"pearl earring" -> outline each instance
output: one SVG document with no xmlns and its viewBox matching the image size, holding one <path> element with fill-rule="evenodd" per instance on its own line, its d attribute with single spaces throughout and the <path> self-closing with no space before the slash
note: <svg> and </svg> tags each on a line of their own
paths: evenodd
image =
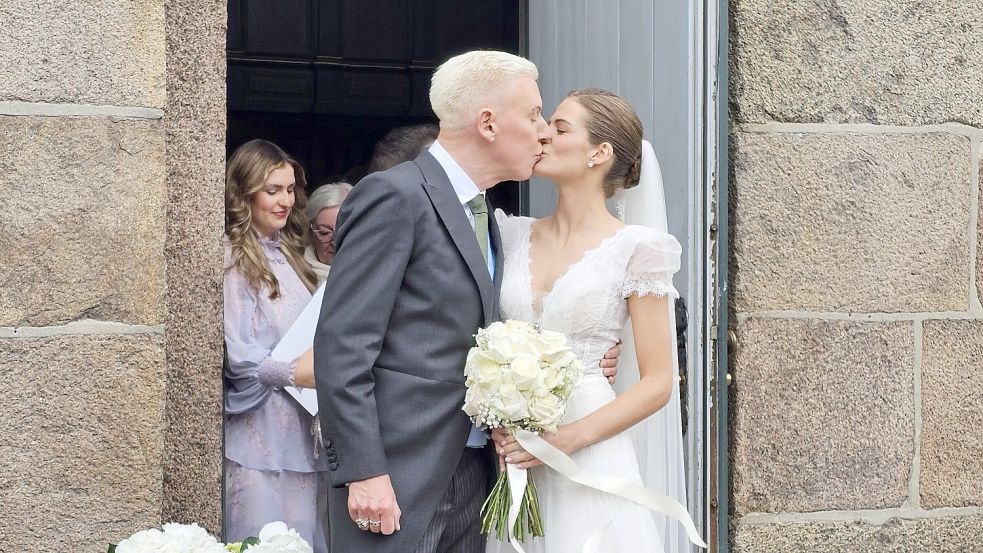
<svg viewBox="0 0 983 553">
<path fill-rule="evenodd" d="M 589 168 L 593 168 L 595 164 L 594 160 L 592 159 L 591 158 L 588 162 L 588 166 Z"/>
</svg>

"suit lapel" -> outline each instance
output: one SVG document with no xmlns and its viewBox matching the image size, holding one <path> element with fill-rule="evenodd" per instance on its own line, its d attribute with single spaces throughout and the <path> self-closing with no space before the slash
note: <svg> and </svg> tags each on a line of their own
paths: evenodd
<svg viewBox="0 0 983 553">
<path fill-rule="evenodd" d="M 435 158 L 428 152 L 424 152 L 415 160 L 426 180 L 424 187 L 437 213 L 470 271 L 478 287 L 482 303 L 485 325 L 490 324 L 494 319 L 496 288 L 489 274 L 488 269 L 475 237 L 475 232 L 471 225 L 447 175 Z"/>
</svg>

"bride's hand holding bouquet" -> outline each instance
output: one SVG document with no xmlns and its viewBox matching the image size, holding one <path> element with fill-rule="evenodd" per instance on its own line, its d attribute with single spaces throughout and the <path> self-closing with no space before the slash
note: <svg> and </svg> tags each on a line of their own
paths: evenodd
<svg viewBox="0 0 983 553">
<path fill-rule="evenodd" d="M 465 370 L 467 390 L 464 409 L 476 425 L 494 429 L 506 429 L 511 433 L 526 432 L 536 434 L 556 431 L 570 395 L 582 376 L 585 367 L 567 344 L 567 338 L 562 334 L 540 329 L 527 322 L 510 320 L 495 323 L 477 332 L 475 346 L 470 350 Z M 503 542 L 513 537 L 521 541 L 528 535 L 543 536 L 543 530 L 535 483 L 523 472 L 511 466 L 507 470 L 501 471 L 497 482 L 482 509 L 482 533 L 495 535 Z"/>
</svg>

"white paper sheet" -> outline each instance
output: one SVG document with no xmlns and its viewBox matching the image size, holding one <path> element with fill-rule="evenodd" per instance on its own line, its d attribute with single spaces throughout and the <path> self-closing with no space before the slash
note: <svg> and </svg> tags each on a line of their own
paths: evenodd
<svg viewBox="0 0 983 553">
<path fill-rule="evenodd" d="M 314 336 L 324 292 L 323 282 L 313 295 L 310 301 L 270 354 L 272 358 L 279 361 L 290 361 L 297 358 L 313 345 Z M 316 390 L 307 388 L 299 388 L 290 386 L 283 389 L 313 415 L 317 414 L 318 408 Z"/>
</svg>

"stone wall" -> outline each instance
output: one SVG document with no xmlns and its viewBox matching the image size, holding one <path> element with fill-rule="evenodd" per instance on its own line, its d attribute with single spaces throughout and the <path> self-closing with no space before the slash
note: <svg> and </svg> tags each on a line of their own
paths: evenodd
<svg viewBox="0 0 983 553">
<path fill-rule="evenodd" d="M 164 123 L 167 146 L 168 205 L 165 249 L 167 293 L 167 432 L 165 438 L 163 518 L 169 521 L 201 523 L 216 534 L 221 530 L 223 385 L 221 375 L 223 343 L 222 320 L 222 283 L 226 120 L 226 0 L 169 0 L 166 6 L 167 74 L 166 83 L 168 102 Z"/>
<path fill-rule="evenodd" d="M 108 542 L 167 520 L 201 521 L 217 532 L 221 518 L 221 253 L 224 140 L 224 70 L 225 2 L 111 1 L 76 4 L 30 0 L 0 4 L 0 59 L 4 59 L 0 98 L 0 421 L 0 506 L 0 551 L 99 551 Z"/>
<path fill-rule="evenodd" d="M 731 549 L 736 552 L 983 551 L 978 538 L 983 527 L 983 271 L 980 214 L 980 165 L 983 123 L 983 12 L 957 0 L 821 0 L 809 1 L 731 0 L 731 301 L 739 344 L 732 353 L 731 422 Z"/>
</svg>

